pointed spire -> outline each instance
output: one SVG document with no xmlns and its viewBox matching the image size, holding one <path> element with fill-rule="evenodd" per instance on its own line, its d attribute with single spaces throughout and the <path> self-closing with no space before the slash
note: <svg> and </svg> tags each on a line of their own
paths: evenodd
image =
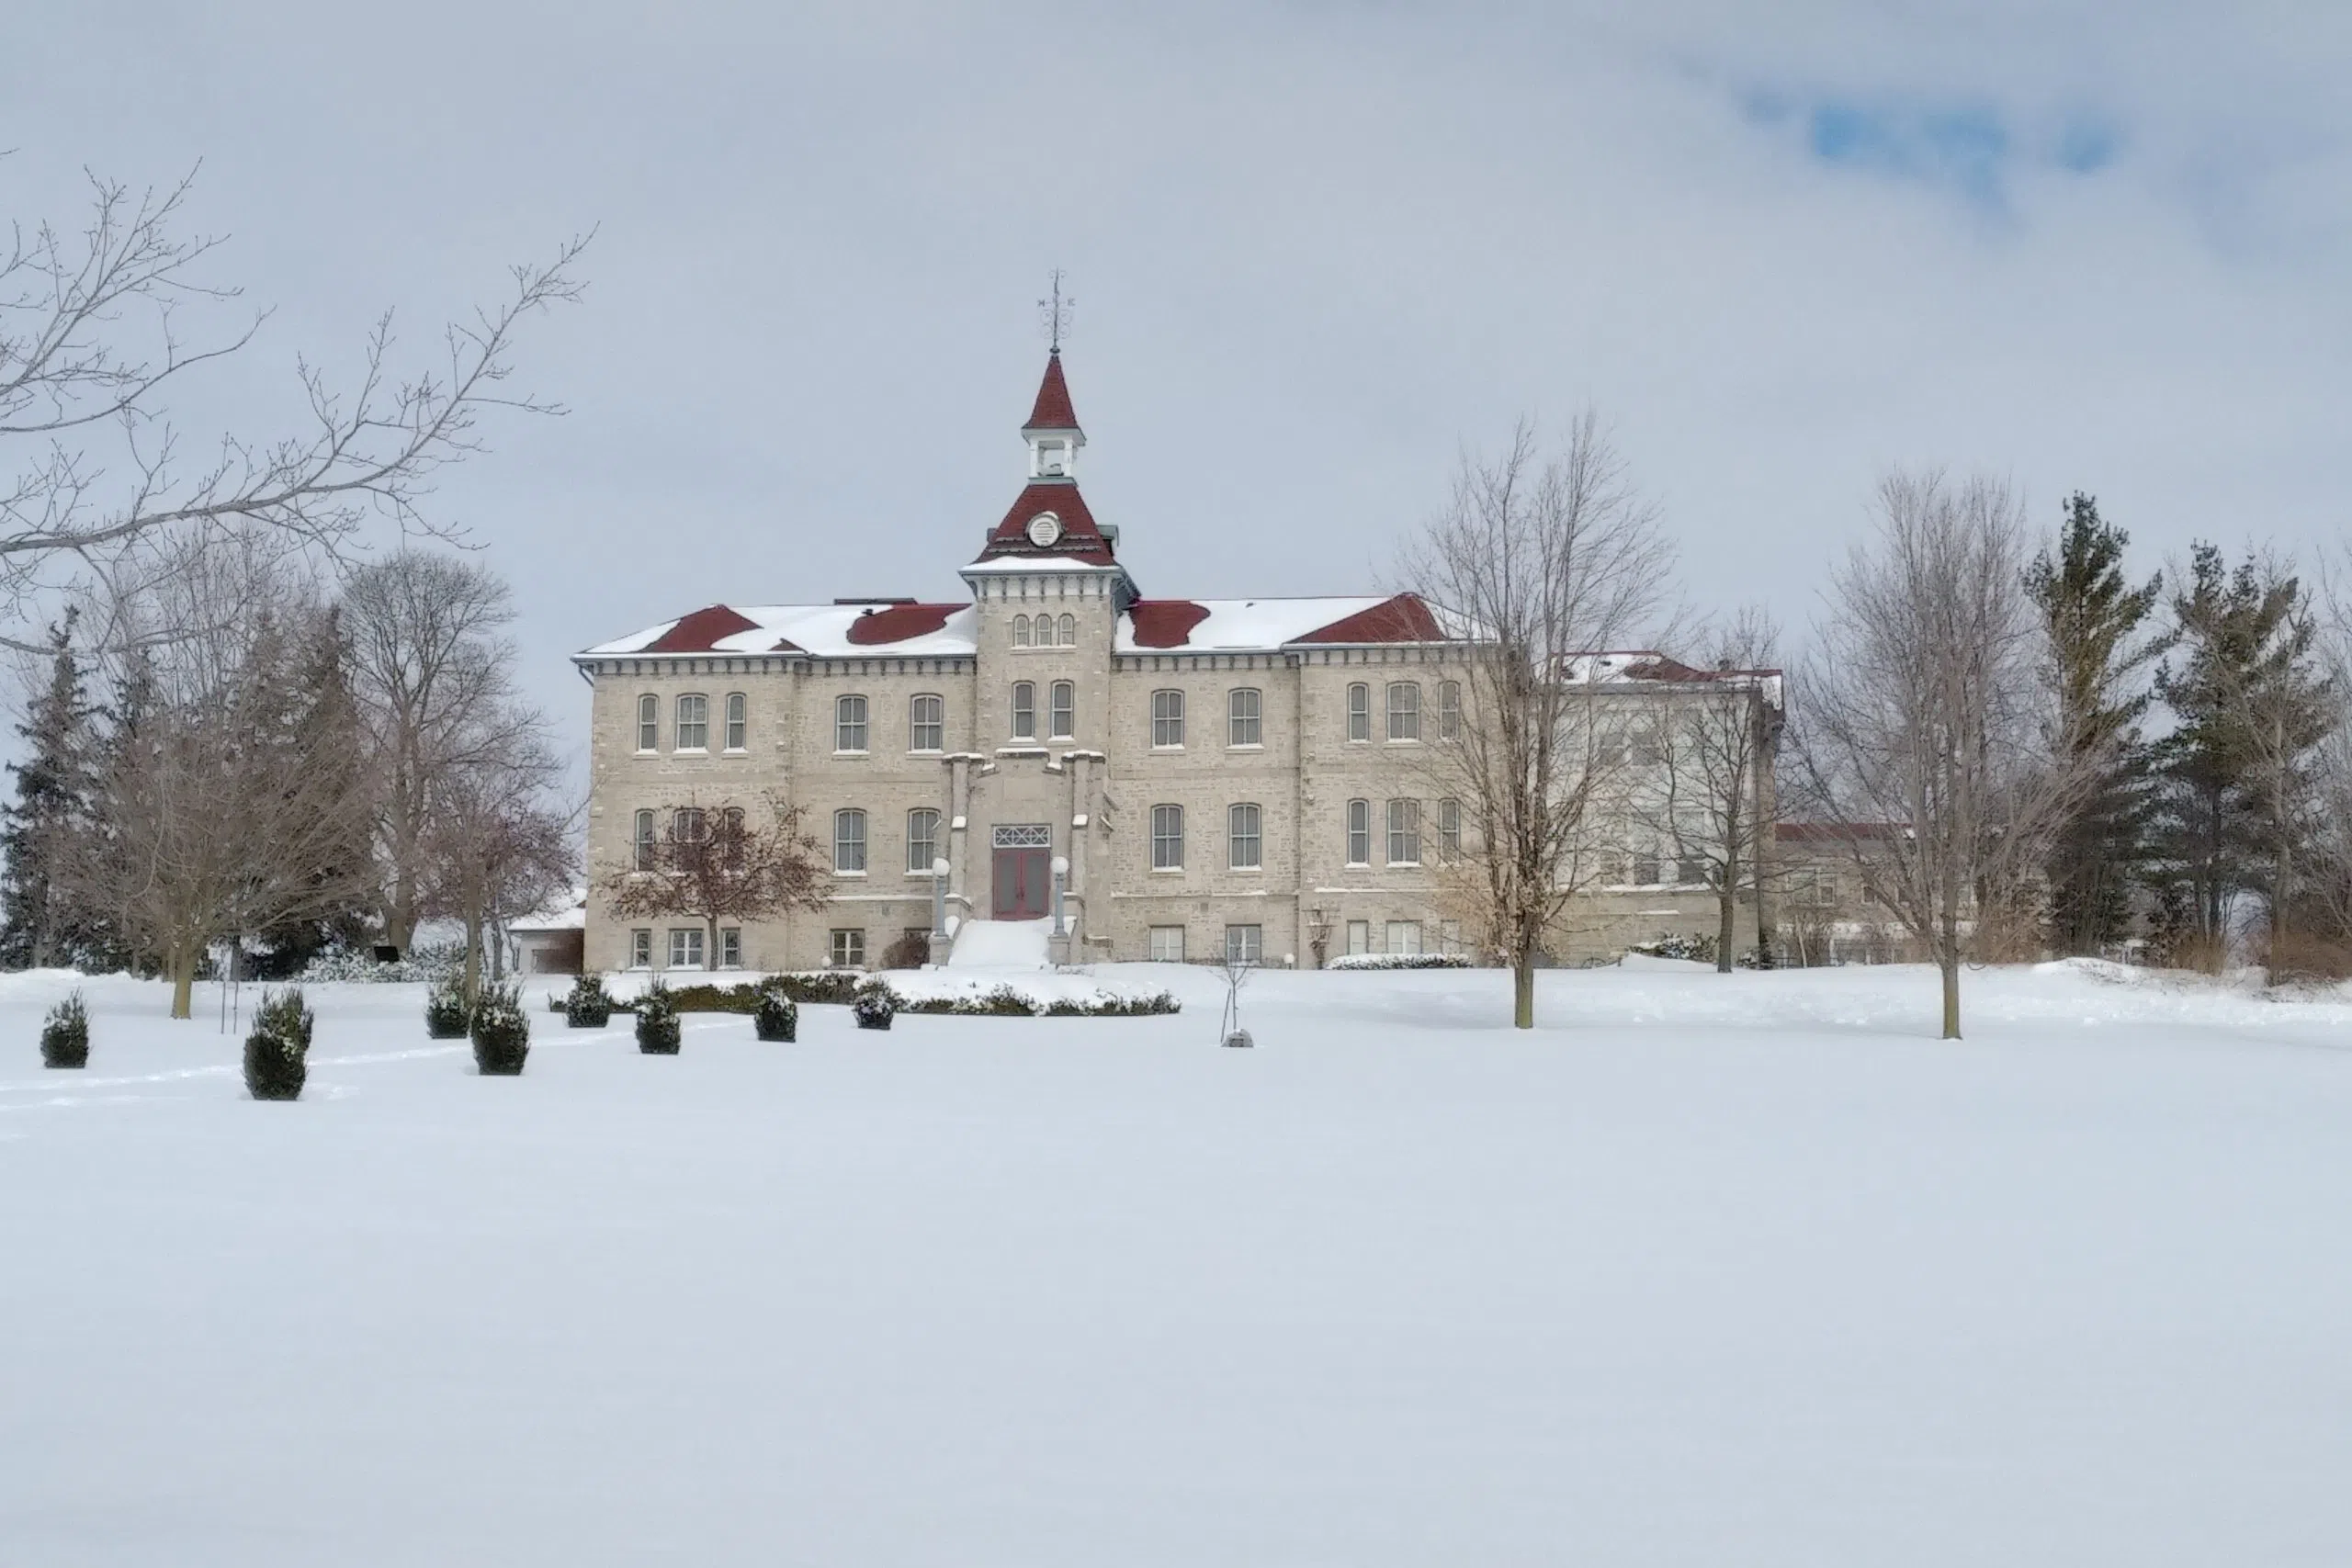
<svg viewBox="0 0 2352 1568">
<path fill-rule="evenodd" d="M 1066 381 L 1058 353 L 1057 349 L 1051 352 L 1032 412 L 1023 428 L 1024 432 L 1040 430 L 1076 431 L 1079 425 Z"/>
</svg>

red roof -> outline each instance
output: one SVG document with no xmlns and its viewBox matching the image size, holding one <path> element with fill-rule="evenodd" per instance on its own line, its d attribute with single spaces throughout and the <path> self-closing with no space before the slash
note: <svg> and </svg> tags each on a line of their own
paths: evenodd
<svg viewBox="0 0 2352 1568">
<path fill-rule="evenodd" d="M 715 604 L 684 616 L 642 651 L 656 653 L 713 651 L 720 638 L 758 628 L 758 624 L 724 604 Z"/>
<path fill-rule="evenodd" d="M 1156 649 L 1185 647 L 1192 631 L 1211 613 L 1200 604 L 1182 600 L 1154 601 L 1138 599 L 1129 608 L 1134 640 L 1138 647 Z"/>
<path fill-rule="evenodd" d="M 1109 541 L 1103 538 L 1073 480 L 1040 479 L 1028 484 L 1000 524 L 992 529 L 984 547 L 980 560 L 1020 556 L 1071 558 L 1097 566 L 1115 565 Z M 1032 542 L 1026 529 L 1038 513 L 1051 512 L 1060 523 L 1062 534 L 1051 546 L 1040 547 Z"/>
<path fill-rule="evenodd" d="M 1380 604 L 1317 629 L 1295 639 L 1301 643 L 1354 644 L 1404 642 L 1435 642 L 1448 640 L 1425 603 L 1416 594 L 1400 593 Z"/>
<path fill-rule="evenodd" d="M 908 603 L 871 610 L 851 622 L 846 634 L 849 643 L 863 646 L 889 644 L 940 631 L 950 615 L 962 606 L 948 604 L 929 604 Z"/>
<path fill-rule="evenodd" d="M 1057 350 L 1051 354 L 1031 413 L 1023 430 L 1077 430 L 1079 425 Z"/>
</svg>

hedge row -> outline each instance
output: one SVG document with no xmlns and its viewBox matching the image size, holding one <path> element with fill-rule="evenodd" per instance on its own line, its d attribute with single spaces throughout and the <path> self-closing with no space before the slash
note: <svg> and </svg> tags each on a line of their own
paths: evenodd
<svg viewBox="0 0 2352 1568">
<path fill-rule="evenodd" d="M 1141 997 L 1125 998 L 1103 993 L 1086 998 L 1035 998 L 1011 986 L 1001 985 L 977 996 L 942 997 L 899 1000 L 899 1011 L 918 1014 L 1006 1017 L 1136 1017 L 1172 1014 L 1181 1011 L 1181 1003 L 1172 994 L 1163 991 Z"/>
<path fill-rule="evenodd" d="M 1181 1010 L 1181 1002 L 1167 991 L 1130 998 L 1104 993 L 1087 998 L 1039 999 L 1006 984 L 977 996 L 910 998 L 891 988 L 897 1011 L 918 1014 L 1012 1017 L 1134 1017 L 1172 1014 Z M 766 981 L 727 985 L 699 984 L 670 988 L 669 995 L 677 1012 L 755 1014 L 763 985 L 771 986 L 797 1005 L 849 1005 L 862 982 L 880 978 L 852 971 L 819 971 L 770 976 Z M 614 1011 L 635 1012 L 637 1001 L 616 999 L 610 1004 Z M 550 998 L 551 1010 L 564 1010 L 564 998 Z"/>
<path fill-rule="evenodd" d="M 1464 968 L 1473 967 L 1471 959 L 1467 955 L 1438 953 L 1422 953 L 1351 954 L 1333 959 L 1327 967 L 1332 970 L 1385 970 Z"/>
</svg>

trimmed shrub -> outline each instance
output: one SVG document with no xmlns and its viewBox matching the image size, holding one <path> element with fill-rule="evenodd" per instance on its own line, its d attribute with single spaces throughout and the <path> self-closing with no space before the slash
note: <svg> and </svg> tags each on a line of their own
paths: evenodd
<svg viewBox="0 0 2352 1568">
<path fill-rule="evenodd" d="M 299 987 L 273 995 L 266 993 L 254 1013 L 253 1027 L 244 1043 L 243 1064 L 245 1081 L 252 1098 L 264 1100 L 292 1100 L 298 1098 L 306 1081 L 306 1055 L 311 1041 L 313 1019 Z"/>
<path fill-rule="evenodd" d="M 669 989 L 657 979 L 639 999 L 636 1008 L 635 1035 L 641 1053 L 654 1055 L 679 1055 L 682 1037 L 679 1011 Z"/>
<path fill-rule="evenodd" d="M 429 992 L 425 1007 L 425 1020 L 428 1036 L 434 1039 L 454 1039 L 465 1037 L 469 1032 L 469 1010 L 464 998 L 460 981 L 451 980 L 437 985 Z"/>
<path fill-rule="evenodd" d="M 78 989 L 49 1010 L 39 1040 L 44 1066 L 50 1068 L 81 1068 L 86 1066 L 89 1044 L 87 1016 L 82 995 Z"/>
<path fill-rule="evenodd" d="M 921 968 L 930 961 L 930 933 L 926 931 L 906 931 L 895 940 L 883 952 L 880 966 L 885 969 L 909 970 Z"/>
<path fill-rule="evenodd" d="M 781 986 L 762 985 L 752 1016 L 756 1039 L 764 1042 L 794 1043 L 797 1039 L 797 1007 Z"/>
<path fill-rule="evenodd" d="M 872 1030 L 889 1030 L 898 1009 L 898 998 L 888 985 L 878 976 L 873 976 L 858 985 L 852 1000 L 851 1007 L 857 1028 Z"/>
<path fill-rule="evenodd" d="M 1712 935 L 1667 932 L 1650 942 L 1633 944 L 1629 952 L 1664 959 L 1713 963 L 1717 960 L 1716 939 Z"/>
<path fill-rule="evenodd" d="M 763 989 L 776 988 L 797 1005 L 845 1005 L 851 1002 L 856 987 L 866 977 L 859 971 L 832 970 L 780 974 L 728 986 L 705 983 L 678 987 L 669 992 L 673 1007 L 679 1012 L 719 1012 L 749 1015 L 755 1013 Z M 616 999 L 611 1005 L 616 1011 L 636 1011 L 638 1002 Z"/>
<path fill-rule="evenodd" d="M 1329 970 L 1391 970 L 1465 968 L 1473 966 L 1468 955 L 1437 953 L 1367 953 L 1349 954 L 1331 960 L 1327 966 Z"/>
<path fill-rule="evenodd" d="M 379 962 L 369 949 L 334 946 L 312 956 L 298 976 L 302 983 L 410 983 L 421 981 L 439 984 L 455 980 L 462 974 L 464 960 L 463 943 L 447 943 L 412 948 L 397 961 Z"/>
<path fill-rule="evenodd" d="M 582 975 L 577 979 L 563 1001 L 561 1010 L 569 1027 L 602 1028 L 608 1024 L 614 1005 L 600 976 Z"/>
<path fill-rule="evenodd" d="M 488 985 L 482 991 L 471 1016 L 469 1032 L 480 1074 L 483 1076 L 520 1076 L 528 1054 L 529 1026 L 515 983 Z"/>
</svg>

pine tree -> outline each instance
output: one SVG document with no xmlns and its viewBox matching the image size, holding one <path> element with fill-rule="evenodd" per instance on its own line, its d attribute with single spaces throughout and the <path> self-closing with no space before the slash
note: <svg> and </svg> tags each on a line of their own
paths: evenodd
<svg viewBox="0 0 2352 1568">
<path fill-rule="evenodd" d="M 31 705 L 17 732 L 29 743 L 29 759 L 8 769 L 17 775 L 17 798 L 0 810 L 0 852 L 5 852 L 5 872 L 0 874 L 0 968 L 46 967 L 81 959 L 83 931 L 74 895 L 74 862 L 87 840 L 91 803 L 90 712 L 85 702 L 82 670 L 72 643 L 77 615 L 70 609 L 62 624 L 51 628 L 51 672 L 50 682 Z"/>
<path fill-rule="evenodd" d="M 2133 686 L 2158 647 L 2139 633 L 2161 596 L 2161 575 L 2136 588 L 2128 583 L 2120 565 L 2130 536 L 2100 517 L 2095 498 L 2078 491 L 2067 500 L 2055 554 L 2045 548 L 2028 571 L 2027 587 L 2041 614 L 2051 648 L 2058 716 L 2066 744 L 2098 776 L 2079 814 L 2057 839 L 2043 867 L 2049 886 L 2051 934 L 2057 947 L 2067 953 L 2095 953 L 2126 935 L 2132 882 L 2143 861 L 2153 806 L 2151 758 L 2139 728 L 2154 694 Z"/>
</svg>

